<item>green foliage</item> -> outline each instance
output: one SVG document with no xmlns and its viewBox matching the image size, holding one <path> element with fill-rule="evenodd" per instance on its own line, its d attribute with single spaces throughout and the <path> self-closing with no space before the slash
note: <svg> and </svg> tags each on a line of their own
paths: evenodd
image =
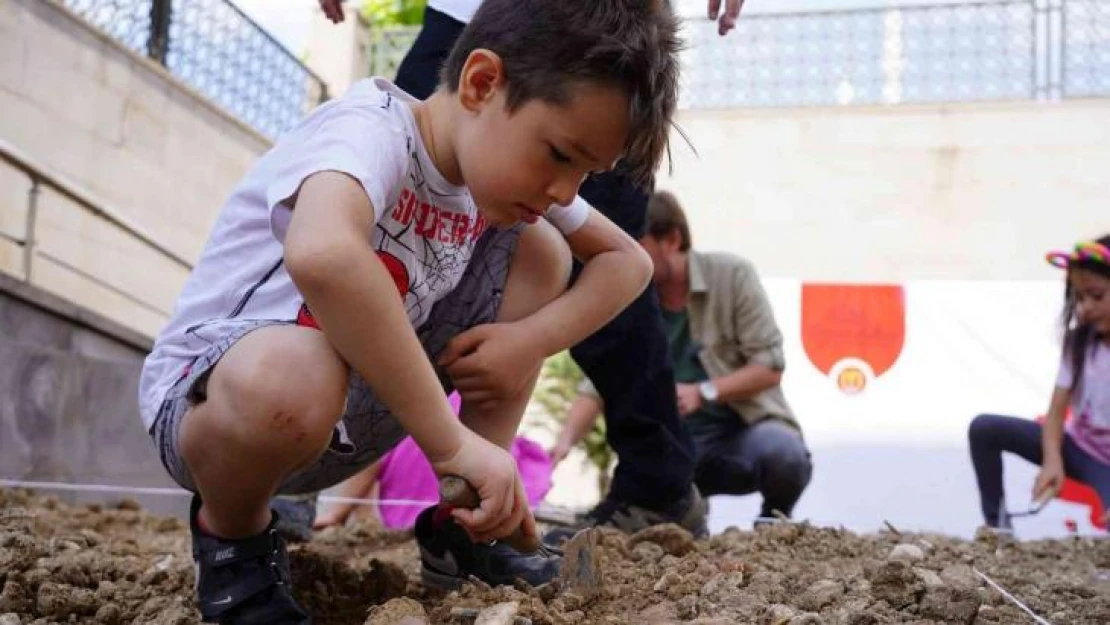
<svg viewBox="0 0 1110 625">
<path fill-rule="evenodd" d="M 365 0 L 361 10 L 362 15 L 375 27 L 418 25 L 422 23 L 427 0 Z"/>
<path fill-rule="evenodd" d="M 539 404 L 543 411 L 542 419 L 537 424 L 557 434 L 563 427 L 570 404 L 577 395 L 577 387 L 583 378 L 583 374 L 568 352 L 564 351 L 546 360 L 542 368 L 533 398 Z M 610 479 L 610 472 L 616 458 L 606 439 L 605 418 L 598 418 L 591 429 L 577 447 L 585 453 L 588 462 L 599 469 L 599 487 L 603 496 L 607 492 Z"/>
</svg>

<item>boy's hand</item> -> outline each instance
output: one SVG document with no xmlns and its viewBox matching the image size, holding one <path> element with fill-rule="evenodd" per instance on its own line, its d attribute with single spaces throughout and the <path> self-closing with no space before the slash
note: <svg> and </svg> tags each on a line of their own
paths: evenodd
<svg viewBox="0 0 1110 625">
<path fill-rule="evenodd" d="M 536 524 L 528 505 L 522 482 L 513 459 L 509 453 L 468 430 L 461 446 L 453 457 L 441 462 L 432 462 L 437 475 L 457 475 L 467 481 L 477 492 L 481 501 L 480 507 L 474 510 L 454 509 L 451 514 L 467 531 L 474 541 L 488 541 L 506 537 L 519 526 L 524 537 L 533 537 L 537 535 Z"/>
<path fill-rule="evenodd" d="M 537 346 L 534 336 L 529 336 L 518 323 L 509 322 L 480 325 L 463 332 L 452 339 L 438 360 L 438 364 L 444 367 L 463 399 L 480 409 L 486 409 L 520 394 L 542 364 L 544 355 Z"/>
</svg>

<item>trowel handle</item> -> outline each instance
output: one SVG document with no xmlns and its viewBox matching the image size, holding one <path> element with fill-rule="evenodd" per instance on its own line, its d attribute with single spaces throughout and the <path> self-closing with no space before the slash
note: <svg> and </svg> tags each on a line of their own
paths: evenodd
<svg viewBox="0 0 1110 625">
<path fill-rule="evenodd" d="M 439 479 L 439 493 L 441 502 L 457 508 L 473 510 L 480 506 L 480 498 L 476 490 L 464 478 L 454 475 L 448 475 Z M 519 525 L 510 535 L 502 540 L 518 551 L 524 553 L 533 553 L 539 550 L 540 544 L 536 537 L 525 537 Z"/>
</svg>

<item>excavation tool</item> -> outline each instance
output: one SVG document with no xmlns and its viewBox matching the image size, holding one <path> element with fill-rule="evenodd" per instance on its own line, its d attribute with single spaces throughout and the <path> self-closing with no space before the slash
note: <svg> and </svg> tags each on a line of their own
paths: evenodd
<svg viewBox="0 0 1110 625">
<path fill-rule="evenodd" d="M 536 537 L 526 537 L 518 526 L 504 541 L 518 551 L 525 553 L 534 553 L 538 551 L 548 553 L 561 553 L 563 557 L 560 573 L 560 578 L 563 589 L 578 594 L 584 599 L 591 599 L 599 593 L 602 585 L 601 570 L 597 548 L 600 532 L 593 528 L 580 531 L 563 545 L 561 550 L 556 551 L 540 543 Z M 480 505 L 480 498 L 476 490 L 464 479 L 458 476 L 449 475 L 441 478 L 439 484 L 440 503 L 457 508 L 474 509 Z"/>
</svg>

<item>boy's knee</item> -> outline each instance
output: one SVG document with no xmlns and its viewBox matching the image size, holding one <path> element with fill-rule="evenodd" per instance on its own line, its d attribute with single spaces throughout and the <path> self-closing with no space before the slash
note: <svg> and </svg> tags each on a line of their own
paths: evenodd
<svg viewBox="0 0 1110 625">
<path fill-rule="evenodd" d="M 551 225 L 543 220 L 523 229 L 513 255 L 505 289 L 505 297 L 511 310 L 504 311 L 508 316 L 518 318 L 534 312 L 540 306 L 556 298 L 566 290 L 571 273 L 572 257 L 568 246 L 560 233 Z"/>
<path fill-rule="evenodd" d="M 227 413 L 221 415 L 232 434 L 239 433 L 249 440 L 263 440 L 257 435 L 264 432 L 279 438 L 287 438 L 290 444 L 314 445 L 326 441 L 343 411 L 346 398 L 347 380 L 346 367 L 319 332 L 301 328 L 286 328 L 285 336 L 271 336 L 255 342 L 235 358 L 225 357 L 216 368 L 209 386 L 209 400 Z M 294 336 L 291 332 L 316 333 L 317 337 L 303 335 L 294 340 L 280 340 Z"/>
</svg>

